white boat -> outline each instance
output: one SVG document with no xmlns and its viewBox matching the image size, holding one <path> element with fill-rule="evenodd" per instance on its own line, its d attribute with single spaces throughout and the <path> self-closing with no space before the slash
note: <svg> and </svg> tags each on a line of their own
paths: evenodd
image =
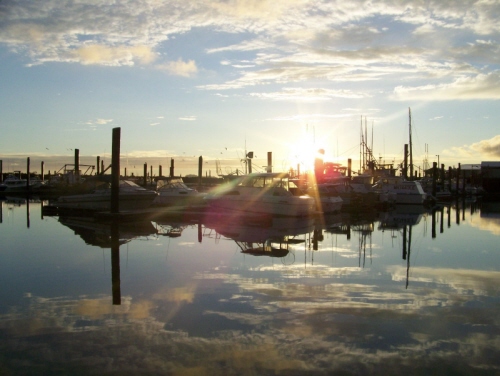
<svg viewBox="0 0 500 376">
<path fill-rule="evenodd" d="M 340 212 L 344 201 L 336 191 L 330 189 L 331 185 L 325 184 L 318 184 L 308 189 L 307 193 L 315 199 L 316 205 L 316 210 L 323 213 L 333 213 Z"/>
<path fill-rule="evenodd" d="M 178 206 L 185 207 L 201 205 L 205 203 L 204 199 L 205 194 L 199 192 L 195 189 L 190 188 L 185 184 L 181 178 L 170 178 L 157 181 L 156 189 L 158 196 L 153 200 L 153 205 L 158 206 Z"/>
<path fill-rule="evenodd" d="M 93 193 L 64 196 L 60 197 L 55 204 L 58 208 L 67 209 L 89 210 L 100 211 L 108 211 L 111 207 L 111 188 L 108 183 L 105 188 L 97 189 Z M 119 187 L 119 210 L 139 210 L 149 207 L 158 194 L 154 191 L 146 189 L 129 180 L 121 180 Z"/>
<path fill-rule="evenodd" d="M 19 193 L 30 192 L 35 191 L 42 186 L 42 181 L 38 178 L 30 178 L 29 185 L 27 179 L 23 179 L 11 174 L 0 184 L 0 192 L 4 194 L 7 193 Z"/>
<path fill-rule="evenodd" d="M 294 196 L 290 190 L 292 182 L 289 182 L 287 174 L 277 173 L 254 173 L 243 176 L 213 190 L 207 194 L 206 199 L 211 209 L 235 213 L 248 214 L 260 214 L 276 216 L 307 216 L 315 213 L 315 200 L 308 195 Z"/>
<path fill-rule="evenodd" d="M 406 180 L 402 177 L 385 177 L 377 181 L 373 188 L 379 195 L 380 201 L 389 203 L 390 204 L 400 204 L 423 205 L 424 202 L 427 196 L 419 181 L 410 181 Z"/>
</svg>

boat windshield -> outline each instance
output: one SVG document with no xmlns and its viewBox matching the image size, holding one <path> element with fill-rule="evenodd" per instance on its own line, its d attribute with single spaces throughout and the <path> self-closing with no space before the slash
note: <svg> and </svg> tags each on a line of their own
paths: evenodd
<svg viewBox="0 0 500 376">
<path fill-rule="evenodd" d="M 158 180 L 156 189 L 159 190 L 179 190 L 181 189 L 188 190 L 191 188 L 188 188 L 186 184 L 180 179 L 171 179 L 169 180 Z"/>
<path fill-rule="evenodd" d="M 274 176 L 249 176 L 242 180 L 237 186 L 248 187 L 261 188 L 280 187 L 288 190 L 288 179 L 278 175 Z"/>
</svg>

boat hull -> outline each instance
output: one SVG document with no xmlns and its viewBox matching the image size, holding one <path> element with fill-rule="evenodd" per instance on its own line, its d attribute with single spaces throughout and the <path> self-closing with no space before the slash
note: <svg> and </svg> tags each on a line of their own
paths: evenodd
<svg viewBox="0 0 500 376">
<path fill-rule="evenodd" d="M 315 211 L 315 203 L 313 198 L 306 196 L 295 197 L 297 196 L 284 197 L 279 199 L 270 199 L 263 197 L 256 199 L 249 197 L 229 197 L 225 197 L 208 199 L 208 204 L 212 209 L 224 211 L 228 211 L 237 213 L 262 214 L 274 216 L 286 216 L 295 217 L 312 215 Z"/>
<path fill-rule="evenodd" d="M 74 209 L 100 211 L 109 211 L 111 208 L 111 195 L 102 195 L 86 194 L 88 195 L 64 196 L 59 199 L 56 206 L 63 209 Z M 147 208 L 151 205 L 156 195 L 152 192 L 154 194 L 136 195 L 119 195 L 119 210 L 138 210 Z"/>
</svg>

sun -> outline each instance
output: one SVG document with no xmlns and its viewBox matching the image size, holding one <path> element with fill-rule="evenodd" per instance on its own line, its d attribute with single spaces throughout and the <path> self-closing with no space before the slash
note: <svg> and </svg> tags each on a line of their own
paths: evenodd
<svg viewBox="0 0 500 376">
<path fill-rule="evenodd" d="M 324 159 L 324 150 L 323 153 L 319 152 L 323 149 L 317 144 L 312 136 L 306 133 L 301 135 L 295 142 L 291 144 L 290 149 L 290 153 L 291 167 L 295 170 L 299 169 L 301 173 L 311 172 L 314 171 L 315 161 L 318 158 Z"/>
</svg>

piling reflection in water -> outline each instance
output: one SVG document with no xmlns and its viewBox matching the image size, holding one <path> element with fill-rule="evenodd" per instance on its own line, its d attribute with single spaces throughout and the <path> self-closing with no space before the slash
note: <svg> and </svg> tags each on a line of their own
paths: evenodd
<svg viewBox="0 0 500 376">
<path fill-rule="evenodd" d="M 187 223 L 177 220 L 113 225 L 67 218 L 37 216 L 39 204 L 30 203 L 30 210 L 4 202 L 0 234 L 4 248 L 0 254 L 1 275 L 11 288 L 0 291 L 0 350 L 8 355 L 2 367 L 28 374 L 35 369 L 42 374 L 54 369 L 87 373 L 124 372 L 134 369 L 151 374 L 195 373 L 200 374 L 327 374 L 336 373 L 354 374 L 449 373 L 492 374 L 498 371 L 498 286 L 500 282 L 498 243 L 500 233 L 499 212 L 487 207 L 475 209 L 452 202 L 431 212 L 391 211 L 358 216 L 342 214 L 315 221 L 272 222 L 265 225 L 197 219 Z M 288 252 L 282 257 L 258 257 L 242 253 L 240 245 L 269 252 L 274 248 Z M 25 216 L 32 216 L 29 229 L 26 224 Z"/>
</svg>

